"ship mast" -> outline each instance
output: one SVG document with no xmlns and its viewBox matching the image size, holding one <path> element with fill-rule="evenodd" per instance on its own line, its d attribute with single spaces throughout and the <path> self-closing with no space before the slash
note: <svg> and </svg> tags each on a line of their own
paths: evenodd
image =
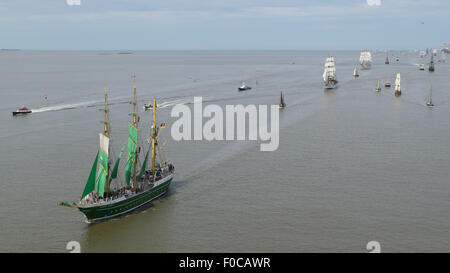
<svg viewBox="0 0 450 273">
<path fill-rule="evenodd" d="M 132 76 L 134 83 L 133 81 L 134 91 L 133 110 L 133 125 L 137 130 L 137 110 L 136 91 L 136 76 L 134 75 Z M 133 184 L 135 190 L 137 187 L 136 171 L 137 167 L 137 153 L 138 147 L 136 147 L 136 151 L 133 169 Z"/>
<path fill-rule="evenodd" d="M 105 86 L 105 101 L 104 110 L 105 114 L 104 129 L 104 135 L 109 138 L 109 134 L 108 125 L 109 125 L 107 113 L 108 113 L 107 102 L 107 89 Z M 109 159 L 108 162 L 108 169 L 106 180 L 106 191 L 108 194 L 109 190 Z M 108 156 L 109 154 L 109 144 L 108 146 Z"/>
<path fill-rule="evenodd" d="M 152 137 L 152 174 L 155 175 L 155 162 L 156 152 L 155 148 L 156 140 L 156 99 L 153 99 L 153 118 Z"/>
</svg>

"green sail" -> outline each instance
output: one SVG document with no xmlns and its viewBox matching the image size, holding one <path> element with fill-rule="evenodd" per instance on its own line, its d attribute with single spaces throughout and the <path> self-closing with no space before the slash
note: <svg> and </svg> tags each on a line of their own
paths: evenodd
<svg viewBox="0 0 450 273">
<path fill-rule="evenodd" d="M 104 194 L 105 186 L 108 174 L 108 156 L 100 148 L 99 153 L 100 165 L 98 178 L 97 183 L 97 193 L 101 196 L 105 195 Z"/>
<path fill-rule="evenodd" d="M 134 163 L 136 159 L 137 141 L 138 131 L 132 124 L 129 124 L 129 128 L 128 149 L 128 157 L 125 169 L 125 177 L 127 185 L 131 184 L 130 183 L 130 180 L 132 176 L 134 165 Z"/>
<path fill-rule="evenodd" d="M 98 156 L 99 153 L 97 153 L 94 163 L 92 166 L 90 174 L 86 183 L 86 185 L 82 195 L 81 198 L 82 199 L 87 195 L 93 191 L 95 187 L 96 175 L 97 166 Z"/>
<path fill-rule="evenodd" d="M 141 170 L 139 174 L 139 177 L 142 177 L 144 174 L 146 168 L 148 156 L 149 156 L 150 149 L 148 149 L 148 150 L 145 157 L 144 161 L 142 165 Z"/>
<path fill-rule="evenodd" d="M 118 170 L 119 165 L 121 157 L 125 147 L 125 144 L 124 144 L 120 152 L 113 168 L 109 182 L 110 184 L 113 179 L 117 178 Z"/>
</svg>

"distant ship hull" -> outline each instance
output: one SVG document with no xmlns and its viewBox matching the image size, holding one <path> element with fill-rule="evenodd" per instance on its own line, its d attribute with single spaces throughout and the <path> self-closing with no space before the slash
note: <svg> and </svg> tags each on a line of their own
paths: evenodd
<svg viewBox="0 0 450 273">
<path fill-rule="evenodd" d="M 173 178 L 173 174 L 166 177 L 162 178 L 160 184 L 149 189 L 145 190 L 123 200 L 115 202 L 106 203 L 103 205 L 85 206 L 78 206 L 78 208 L 86 217 L 88 222 L 94 222 L 104 220 L 115 217 L 119 216 L 132 211 L 138 208 L 163 195 L 167 192 L 170 184 Z"/>
<path fill-rule="evenodd" d="M 151 104 L 144 104 L 144 110 L 148 110 L 153 109 L 153 105 Z M 154 107 L 157 108 L 157 107 L 158 106 Z"/>
<path fill-rule="evenodd" d="M 338 81 L 327 81 L 329 82 L 325 82 L 325 88 L 328 89 L 335 89 L 338 85 Z"/>
<path fill-rule="evenodd" d="M 244 91 L 249 90 L 252 88 L 250 87 L 240 87 L 239 86 L 238 91 Z"/>
<path fill-rule="evenodd" d="M 32 111 L 30 110 L 25 110 L 27 111 L 21 110 L 17 110 L 19 111 L 14 111 L 12 112 L 13 116 L 20 115 L 26 115 L 30 113 L 32 113 Z"/>
<path fill-rule="evenodd" d="M 371 63 L 369 62 L 361 62 L 361 67 L 363 70 L 367 70 L 371 68 Z"/>
</svg>

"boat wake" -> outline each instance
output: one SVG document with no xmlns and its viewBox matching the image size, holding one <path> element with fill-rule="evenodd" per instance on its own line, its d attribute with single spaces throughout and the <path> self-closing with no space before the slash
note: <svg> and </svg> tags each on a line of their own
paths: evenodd
<svg viewBox="0 0 450 273">
<path fill-rule="evenodd" d="M 99 101 L 80 102 L 78 103 L 62 104 L 50 106 L 46 106 L 39 108 L 35 109 L 31 109 L 33 114 L 34 113 L 39 113 L 53 111 L 67 110 L 71 109 L 84 108 L 92 107 L 94 106 L 101 105 L 102 101 L 98 100 Z"/>
<path fill-rule="evenodd" d="M 162 101 L 162 102 L 157 104 L 157 107 L 161 109 L 161 108 L 165 108 L 174 106 L 180 104 L 192 104 L 193 102 L 193 98 L 178 98 L 180 99 L 168 100 L 161 99 Z"/>
</svg>

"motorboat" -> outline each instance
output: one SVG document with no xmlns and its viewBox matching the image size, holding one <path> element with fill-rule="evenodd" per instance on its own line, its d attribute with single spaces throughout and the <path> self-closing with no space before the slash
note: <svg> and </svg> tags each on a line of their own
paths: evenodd
<svg viewBox="0 0 450 273">
<path fill-rule="evenodd" d="M 25 115 L 33 112 L 25 106 L 23 106 L 21 107 L 15 111 L 14 111 L 11 113 L 15 116 L 16 115 Z"/>
<path fill-rule="evenodd" d="M 241 86 L 241 87 L 238 88 L 238 91 L 244 91 L 252 89 L 251 87 L 246 85 L 244 81 Z"/>
</svg>

